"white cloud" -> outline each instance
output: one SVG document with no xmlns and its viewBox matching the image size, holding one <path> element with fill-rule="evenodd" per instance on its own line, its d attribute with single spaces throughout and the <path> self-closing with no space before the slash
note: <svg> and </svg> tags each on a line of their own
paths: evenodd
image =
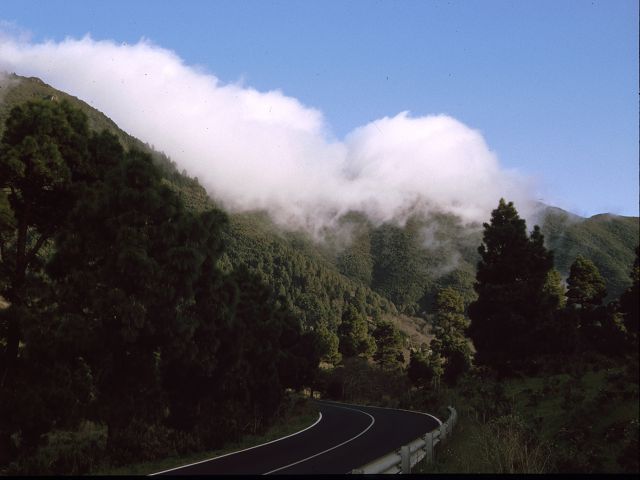
<svg viewBox="0 0 640 480">
<path fill-rule="evenodd" d="M 362 210 L 374 221 L 402 220 L 411 208 L 451 212 L 461 215 L 465 221 L 485 221 L 501 196 L 515 201 L 520 211 L 528 207 L 528 183 L 515 174 L 504 171 L 479 132 L 446 115 L 413 117 L 407 112 L 380 119 L 355 129 L 342 141 L 333 140 L 322 113 L 279 91 L 260 92 L 240 84 L 223 84 L 213 75 L 185 64 L 175 53 L 144 40 L 134 45 L 122 45 L 109 41 L 96 41 L 89 37 L 37 44 L 0 35 L 0 69 L 26 76 L 37 76 L 52 85 L 84 100 L 109 116 L 123 129 L 168 154 L 179 166 L 198 178 L 212 196 L 234 210 L 267 209 L 277 222 L 318 231 L 322 226 L 331 225 L 336 216 L 349 210 Z"/>
</svg>

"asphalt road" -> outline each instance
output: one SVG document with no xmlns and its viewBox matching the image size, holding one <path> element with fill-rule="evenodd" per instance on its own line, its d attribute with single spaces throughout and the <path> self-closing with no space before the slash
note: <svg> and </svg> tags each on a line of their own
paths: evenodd
<svg viewBox="0 0 640 480">
<path fill-rule="evenodd" d="M 322 416 L 314 425 L 293 435 L 259 446 L 159 473 L 168 475 L 241 474 L 338 474 L 347 473 L 408 443 L 423 434 L 436 428 L 440 423 L 434 417 L 421 413 L 390 409 L 352 405 L 325 401 L 315 401 Z"/>
</svg>

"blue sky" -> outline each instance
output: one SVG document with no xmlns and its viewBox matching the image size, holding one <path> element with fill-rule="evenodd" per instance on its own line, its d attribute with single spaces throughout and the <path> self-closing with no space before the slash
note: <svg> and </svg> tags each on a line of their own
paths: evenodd
<svg viewBox="0 0 640 480">
<path fill-rule="evenodd" d="M 124 1 L 1 1 L 0 16 L 4 30 L 28 32 L 31 42 L 79 38 L 89 32 L 93 39 L 135 43 L 143 37 L 174 52 L 188 64 L 201 66 L 224 82 L 241 82 L 262 91 L 280 89 L 283 93 L 323 112 L 334 137 L 341 139 L 358 126 L 408 109 L 412 115 L 447 114 L 482 133 L 490 149 L 496 152 L 503 167 L 516 170 L 537 180 L 539 188 L 538 198 L 586 216 L 606 212 L 638 216 L 638 2 L 633 0 L 385 1 Z"/>
</svg>

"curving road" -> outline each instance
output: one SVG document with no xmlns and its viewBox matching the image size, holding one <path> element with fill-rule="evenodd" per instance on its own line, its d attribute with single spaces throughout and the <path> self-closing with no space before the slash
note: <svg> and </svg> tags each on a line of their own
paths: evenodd
<svg viewBox="0 0 640 480">
<path fill-rule="evenodd" d="M 320 412 L 319 419 L 311 426 L 290 436 L 248 449 L 185 466 L 156 473 L 173 475 L 232 474 L 338 474 L 347 473 L 408 443 L 423 434 L 437 427 L 441 422 L 431 415 L 409 411 L 354 405 L 325 401 L 315 401 Z"/>
</svg>

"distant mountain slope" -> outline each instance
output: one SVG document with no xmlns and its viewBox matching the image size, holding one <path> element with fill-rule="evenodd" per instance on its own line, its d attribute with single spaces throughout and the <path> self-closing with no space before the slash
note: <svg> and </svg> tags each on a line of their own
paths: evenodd
<svg viewBox="0 0 640 480">
<path fill-rule="evenodd" d="M 592 260 L 607 281 L 608 299 L 617 298 L 630 284 L 630 271 L 634 258 L 634 248 L 639 244 L 640 228 L 638 217 L 629 217 L 606 214 L 595 215 L 589 218 L 583 218 L 554 207 L 547 209 L 541 226 L 548 247 L 555 252 L 555 267 L 564 277 L 568 277 L 571 264 L 579 254 Z"/>
<path fill-rule="evenodd" d="M 137 148 L 151 154 L 156 162 L 163 170 L 167 176 L 177 172 L 175 163 L 171 162 L 167 156 L 122 130 L 109 118 L 101 112 L 78 98 L 54 88 L 35 77 L 23 77 L 13 74 L 4 75 L 0 71 L 0 136 L 4 131 L 5 123 L 10 111 L 14 106 L 30 100 L 43 99 L 48 99 L 60 101 L 67 100 L 74 106 L 82 110 L 87 115 L 89 128 L 98 132 L 105 129 L 115 134 L 126 149 Z"/>
<path fill-rule="evenodd" d="M 261 276 L 265 282 L 273 287 L 275 296 L 286 302 L 305 326 L 314 326 L 321 323 L 334 332 L 340 321 L 342 309 L 346 303 L 357 303 L 371 318 L 397 313 L 393 303 L 374 292 L 367 286 L 343 276 L 327 258 L 326 254 L 302 234 L 281 231 L 263 213 L 248 214 L 229 214 L 229 226 L 224 233 L 227 249 L 222 261 L 227 263 L 222 268 L 232 269 L 244 265 Z M 218 207 L 210 198 L 196 179 L 189 178 L 185 172 L 179 173 L 175 164 L 167 156 L 123 131 L 106 116 L 83 101 L 57 90 L 38 79 L 10 75 L 0 84 L 3 88 L 0 97 L 0 136 L 4 129 L 4 123 L 12 107 L 23 102 L 34 99 L 67 100 L 84 112 L 88 116 L 90 128 L 97 130 L 107 129 L 116 135 L 126 149 L 135 148 L 151 153 L 154 160 L 161 168 L 166 183 L 182 197 L 188 207 L 194 210 L 201 210 Z"/>
<path fill-rule="evenodd" d="M 430 313 L 435 292 L 444 286 L 453 286 L 461 290 L 467 302 L 472 300 L 478 246 L 481 241 L 481 225 L 464 226 L 453 215 L 435 214 L 427 217 L 416 215 L 401 227 L 393 224 L 373 225 L 361 214 L 353 211 L 342 219 L 341 230 L 322 244 L 315 243 L 302 233 L 285 232 L 274 224 L 264 213 L 229 214 L 229 227 L 225 233 L 228 250 L 223 260 L 229 269 L 244 265 L 257 272 L 274 287 L 275 295 L 282 295 L 305 324 L 325 323 L 332 328 L 337 324 L 344 302 L 355 301 L 361 303 L 369 315 L 396 314 L 397 309 L 409 315 Z M 545 206 L 539 219 L 548 247 L 554 250 L 557 269 L 566 277 L 574 258 L 580 253 L 594 261 L 607 281 L 609 298 L 616 298 L 629 284 L 629 271 L 639 237 L 638 218 L 600 215 L 585 219 L 554 207 Z M 189 207 L 196 210 L 217 207 L 197 180 L 178 170 L 175 163 L 165 155 L 123 131 L 105 115 L 81 100 L 55 89 L 36 78 L 26 78 L 11 74 L 0 81 L 0 135 L 10 110 L 15 105 L 31 99 L 66 99 L 86 113 L 91 129 L 107 129 L 116 134 L 126 148 L 137 148 L 149 152 L 162 170 L 168 185 L 180 194 Z"/>
<path fill-rule="evenodd" d="M 340 272 L 349 277 L 370 286 L 377 292 L 393 301 L 403 313 L 424 315 L 432 310 L 435 295 L 440 288 L 452 286 L 460 290 L 468 304 L 476 297 L 473 288 L 476 264 L 478 260 L 477 248 L 481 240 L 481 225 L 463 225 L 459 218 L 449 214 L 413 214 L 403 226 L 392 223 L 374 225 L 361 214 L 352 212 L 343 218 L 339 229 L 350 234 L 350 241 L 341 246 L 334 246 L 335 263 Z"/>
<path fill-rule="evenodd" d="M 90 129 L 98 131 L 106 129 L 116 134 L 122 143 L 127 147 L 142 145 L 140 141 L 120 130 L 116 124 L 101 112 L 81 100 L 66 93 L 55 89 L 38 78 L 34 77 L 23 77 L 13 74 L 8 74 L 0 84 L 4 91 L 0 96 L 0 135 L 4 130 L 4 126 L 10 110 L 14 106 L 29 100 L 42 99 L 49 99 L 68 100 L 75 106 L 81 108 L 88 118 Z"/>
</svg>

